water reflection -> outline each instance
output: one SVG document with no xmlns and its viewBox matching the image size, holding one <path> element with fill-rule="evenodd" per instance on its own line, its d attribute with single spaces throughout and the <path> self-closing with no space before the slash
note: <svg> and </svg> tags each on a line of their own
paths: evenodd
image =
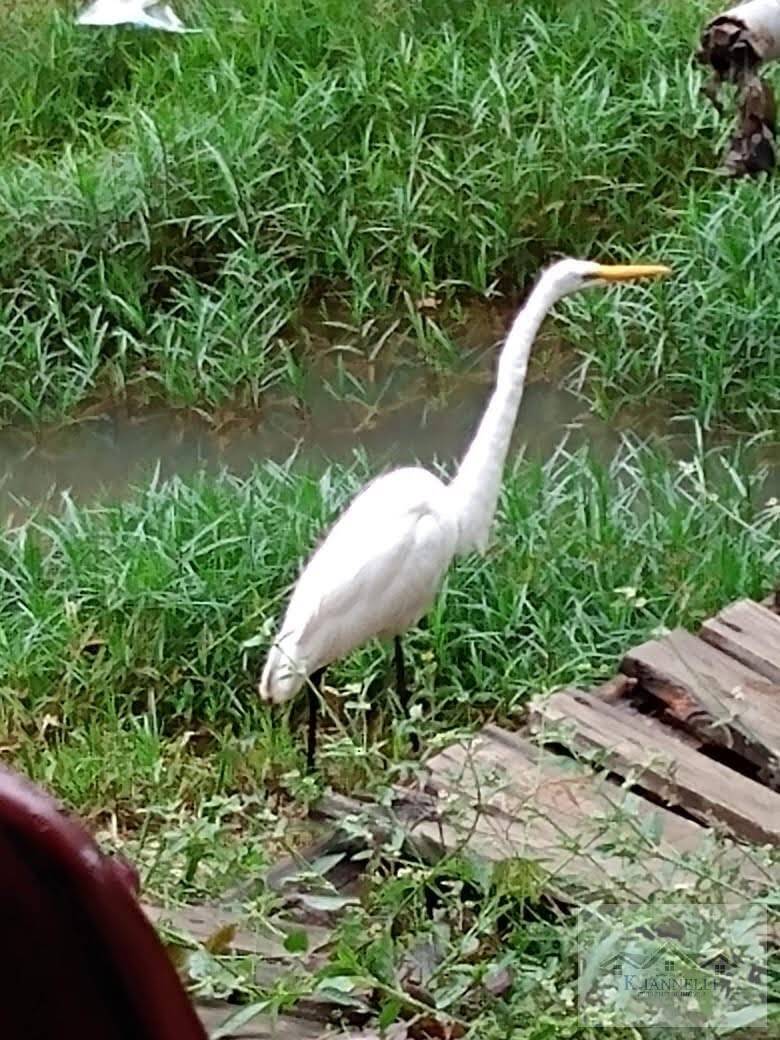
<svg viewBox="0 0 780 1040">
<path fill-rule="evenodd" d="M 301 457 L 315 461 L 348 459 L 359 446 L 375 460 L 378 469 L 386 465 L 451 460 L 460 456 L 474 431 L 491 388 L 489 360 L 470 372 L 438 380 L 402 366 L 385 378 L 354 385 L 361 388 L 348 400 L 334 396 L 331 380 L 313 376 L 304 390 L 305 409 L 291 400 L 271 399 L 261 414 L 216 425 L 193 413 L 159 409 L 133 415 L 117 410 L 38 435 L 11 429 L 0 433 L 0 519 L 21 518 L 19 500 L 36 506 L 48 499 L 55 504 L 61 491 L 68 490 L 77 501 L 86 501 L 97 495 L 121 496 L 129 486 L 145 482 L 158 464 L 163 477 L 225 468 L 241 476 L 264 459 L 284 460 L 296 449 Z M 598 457 L 608 460 L 620 442 L 620 431 L 593 416 L 577 397 L 542 380 L 527 385 L 513 444 L 539 460 L 550 456 L 567 431 L 571 448 L 587 442 Z M 691 454 L 690 424 L 660 430 L 676 455 Z M 768 494 L 780 494 L 780 454 L 776 447 L 760 453 L 774 466 Z"/>
</svg>

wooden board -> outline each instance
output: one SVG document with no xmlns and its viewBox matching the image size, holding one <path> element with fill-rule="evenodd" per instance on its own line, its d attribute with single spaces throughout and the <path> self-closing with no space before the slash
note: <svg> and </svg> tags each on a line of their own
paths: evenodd
<svg viewBox="0 0 780 1040">
<path fill-rule="evenodd" d="M 702 638 L 715 647 L 739 661 L 776 684 L 780 684 L 780 616 L 762 605 L 749 600 L 740 600 L 723 609 L 716 617 L 704 622 L 701 631 Z"/>
<path fill-rule="evenodd" d="M 538 748 L 520 736 L 489 725 L 469 742 L 449 747 L 427 763 L 431 773 L 430 783 L 446 810 L 443 824 L 425 823 L 426 833 L 449 850 L 465 847 L 493 862 L 521 857 L 539 863 L 553 878 L 553 887 L 564 897 L 576 888 L 623 893 L 638 898 L 672 887 L 693 887 L 698 880 L 693 859 L 682 863 L 682 856 L 699 854 L 705 858 L 710 871 L 716 859 L 747 888 L 766 885 L 767 875 L 731 843 L 717 843 L 714 835 L 694 822 L 632 794 L 581 764 Z"/>
<path fill-rule="evenodd" d="M 228 1040 L 403 1040 L 408 1034 L 404 1022 L 399 1022 L 380 1032 L 377 1028 L 353 1029 L 309 1021 L 292 1015 L 280 1015 L 275 1018 L 261 1014 L 247 1024 L 227 1034 Z M 237 1009 L 236 1005 L 220 1004 L 199 1006 L 196 1010 L 209 1035 L 213 1034 Z"/>
<path fill-rule="evenodd" d="M 286 1014 L 274 1017 L 264 1014 L 259 1014 L 250 1022 L 225 1035 L 228 1037 L 243 1040 L 322 1040 L 336 1034 L 324 1024 Z M 212 1004 L 203 1004 L 195 1006 L 198 1016 L 210 1037 L 232 1015 L 238 1010 L 238 1005 L 222 1002 L 217 1002 Z"/>
<path fill-rule="evenodd" d="M 669 804 L 680 806 L 705 823 L 720 822 L 738 837 L 759 843 L 780 844 L 780 795 L 766 787 L 709 758 L 676 738 L 672 732 L 651 716 L 633 717 L 625 715 L 620 709 L 580 690 L 558 692 L 535 708 L 537 726 L 553 726 L 560 740 L 581 751 L 602 753 L 603 763 L 623 777 L 635 777 L 635 782 L 660 797 Z"/>
<path fill-rule="evenodd" d="M 628 652 L 623 659 L 620 670 L 638 680 L 639 686 L 661 701 L 674 719 L 705 742 L 733 750 L 757 768 L 766 782 L 775 787 L 780 781 L 780 686 L 688 632 L 680 629 L 659 640 L 651 640 Z"/>
<path fill-rule="evenodd" d="M 164 936 L 166 940 L 185 949 L 202 945 L 226 926 L 234 926 L 236 930 L 221 953 L 254 956 L 253 973 L 256 984 L 263 989 L 271 989 L 284 975 L 294 972 L 317 970 L 327 958 L 327 951 L 334 929 L 306 922 L 291 922 L 278 916 L 272 917 L 268 926 L 248 927 L 245 915 L 235 914 L 223 907 L 205 905 L 166 909 L 142 903 L 142 909 L 158 930 L 164 929 L 172 934 Z M 297 1010 L 298 1016 L 317 1019 L 327 1017 L 331 1003 L 328 999 L 302 998 Z M 302 954 L 292 954 L 284 948 L 284 936 L 291 931 L 305 931 L 308 939 L 308 949 Z M 235 1005 L 229 1005 L 229 1010 L 235 1010 Z"/>
<path fill-rule="evenodd" d="M 305 930 L 309 940 L 308 952 L 311 953 L 328 942 L 333 931 L 321 926 L 288 922 L 283 920 L 275 921 L 278 931 L 271 927 L 248 927 L 245 915 L 236 914 L 222 907 L 205 905 L 176 908 L 164 908 L 142 903 L 142 908 L 157 929 L 165 927 L 190 939 L 199 944 L 203 943 L 225 926 L 235 925 L 236 931 L 229 944 L 231 952 L 252 954 L 271 960 L 290 960 L 291 956 L 284 946 L 284 937 L 287 932 Z"/>
</svg>

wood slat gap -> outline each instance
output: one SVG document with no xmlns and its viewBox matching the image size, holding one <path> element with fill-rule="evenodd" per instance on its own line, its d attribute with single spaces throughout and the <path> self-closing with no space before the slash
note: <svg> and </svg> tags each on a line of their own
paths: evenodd
<svg viewBox="0 0 780 1040">
<path fill-rule="evenodd" d="M 563 738 L 582 751 L 601 753 L 604 766 L 647 787 L 671 804 L 678 804 L 706 824 L 721 823 L 738 837 L 760 843 L 780 844 L 780 795 L 716 762 L 678 740 L 660 723 L 651 717 L 645 717 L 640 728 L 636 719 L 626 716 L 621 710 L 578 689 L 558 692 L 535 708 L 536 725 L 554 725 Z"/>
<path fill-rule="evenodd" d="M 669 716 L 686 731 L 707 744 L 719 746 L 742 758 L 754 768 L 754 775 L 773 789 L 780 787 L 780 686 L 697 637 L 679 628 L 661 640 L 650 640 L 625 654 L 620 670 L 637 680 L 639 688 L 662 703 Z"/>
</svg>

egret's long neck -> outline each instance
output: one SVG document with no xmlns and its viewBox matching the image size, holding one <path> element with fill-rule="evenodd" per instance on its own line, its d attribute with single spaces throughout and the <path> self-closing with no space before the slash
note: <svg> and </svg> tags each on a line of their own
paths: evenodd
<svg viewBox="0 0 780 1040">
<path fill-rule="evenodd" d="M 457 551 L 463 553 L 476 549 L 482 552 L 486 548 L 500 490 L 502 475 L 524 387 L 529 359 L 534 341 L 545 316 L 558 297 L 554 287 L 543 277 L 514 321 L 500 356 L 495 387 L 474 438 L 449 488 L 452 507 L 458 518 L 460 534 Z"/>
</svg>

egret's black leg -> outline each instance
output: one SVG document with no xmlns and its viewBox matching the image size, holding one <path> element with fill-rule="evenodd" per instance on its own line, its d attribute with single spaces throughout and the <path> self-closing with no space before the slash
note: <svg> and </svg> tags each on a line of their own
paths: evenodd
<svg viewBox="0 0 780 1040">
<path fill-rule="evenodd" d="M 317 720 L 324 668 L 320 668 L 308 678 L 307 689 L 309 711 L 307 733 L 307 773 L 314 772 L 317 738 Z"/>
<path fill-rule="evenodd" d="M 400 636 L 395 636 L 394 641 L 394 663 L 396 675 L 396 689 L 400 705 L 404 711 L 408 713 L 409 692 L 406 683 L 405 665 L 402 644 Z"/>
<path fill-rule="evenodd" d="M 377 706 L 383 693 L 385 693 L 388 682 L 388 674 L 385 672 L 378 674 L 371 679 L 365 692 L 365 698 L 369 705 L 365 718 L 365 723 L 368 730 L 372 727 L 378 711 Z"/>
<path fill-rule="evenodd" d="M 406 682 L 406 674 L 401 637 L 397 635 L 394 640 L 394 658 L 396 677 L 396 687 L 398 699 L 405 713 L 409 716 L 409 691 Z M 415 753 L 419 750 L 419 740 L 416 732 L 410 733 L 410 742 L 412 749 Z"/>
</svg>

